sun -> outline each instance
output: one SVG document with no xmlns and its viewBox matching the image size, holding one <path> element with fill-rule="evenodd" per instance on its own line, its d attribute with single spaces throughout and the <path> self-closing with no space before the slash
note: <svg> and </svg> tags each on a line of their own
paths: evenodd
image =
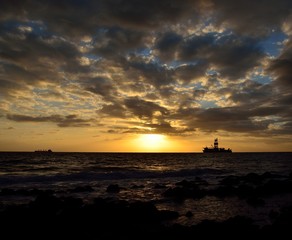
<svg viewBox="0 0 292 240">
<path fill-rule="evenodd" d="M 138 146 L 137 147 L 143 151 L 159 151 L 165 148 L 167 144 L 166 138 L 167 137 L 161 134 L 142 134 L 137 138 L 137 142 Z"/>
</svg>

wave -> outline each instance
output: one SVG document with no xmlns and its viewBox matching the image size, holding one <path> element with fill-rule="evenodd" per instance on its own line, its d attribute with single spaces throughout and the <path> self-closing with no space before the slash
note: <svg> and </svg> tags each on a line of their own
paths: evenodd
<svg viewBox="0 0 292 240">
<path fill-rule="evenodd" d="M 206 177 L 213 175 L 222 175 L 230 172 L 226 170 L 220 170 L 209 168 L 199 168 L 197 169 L 183 169 L 176 171 L 158 171 L 132 170 L 114 171 L 92 172 L 82 172 L 67 174 L 45 175 L 16 176 L 11 175 L 1 176 L 0 181 L 1 182 L 0 187 L 3 186 L 19 184 L 23 185 L 28 183 L 53 184 L 59 182 L 74 182 L 78 181 L 87 182 L 98 181 L 113 180 L 132 179 L 130 180 L 139 179 L 152 179 L 156 178 L 160 179 L 167 178 L 176 178 L 205 176 Z"/>
</svg>

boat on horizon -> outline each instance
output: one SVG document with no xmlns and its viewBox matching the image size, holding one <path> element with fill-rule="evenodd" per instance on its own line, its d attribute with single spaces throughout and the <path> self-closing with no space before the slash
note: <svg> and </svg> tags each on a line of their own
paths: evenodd
<svg viewBox="0 0 292 240">
<path fill-rule="evenodd" d="M 54 152 L 50 149 L 47 150 L 41 149 L 37 150 L 36 150 L 33 152 L 40 153 L 51 153 Z"/>
<path fill-rule="evenodd" d="M 218 138 L 215 138 L 214 141 L 214 146 L 208 147 L 204 147 L 203 149 L 203 153 L 232 153 L 232 151 L 229 147 L 228 149 L 223 148 L 219 148 Z"/>
</svg>

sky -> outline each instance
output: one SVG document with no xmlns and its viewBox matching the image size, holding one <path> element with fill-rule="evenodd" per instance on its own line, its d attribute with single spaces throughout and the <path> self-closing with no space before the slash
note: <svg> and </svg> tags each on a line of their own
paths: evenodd
<svg viewBox="0 0 292 240">
<path fill-rule="evenodd" d="M 288 0 L 158 0 L 22 0 L 2 0 L 0 4 L 0 151 L 31 151 L 50 148 L 54 151 L 128 152 L 201 152 L 203 147 L 212 145 L 215 137 L 219 139 L 219 147 L 231 148 L 235 152 L 264 151 L 292 151 L 292 1 Z"/>
</svg>

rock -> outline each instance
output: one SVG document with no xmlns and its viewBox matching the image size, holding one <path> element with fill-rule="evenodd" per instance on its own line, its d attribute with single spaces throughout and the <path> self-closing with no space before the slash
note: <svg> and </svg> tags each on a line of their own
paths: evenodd
<svg viewBox="0 0 292 240">
<path fill-rule="evenodd" d="M 108 186 L 106 190 L 107 192 L 114 193 L 119 193 L 121 189 L 118 184 L 112 184 Z"/>
</svg>

